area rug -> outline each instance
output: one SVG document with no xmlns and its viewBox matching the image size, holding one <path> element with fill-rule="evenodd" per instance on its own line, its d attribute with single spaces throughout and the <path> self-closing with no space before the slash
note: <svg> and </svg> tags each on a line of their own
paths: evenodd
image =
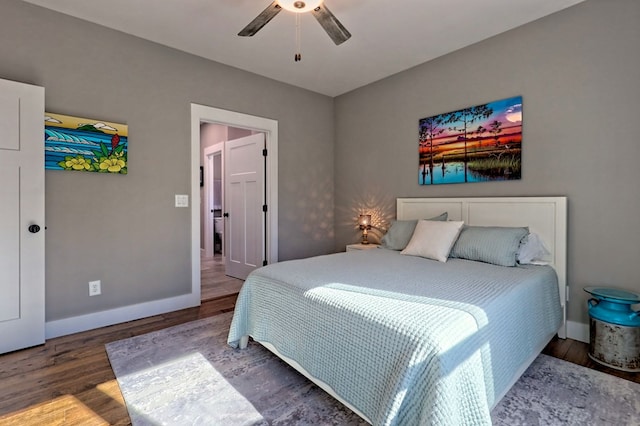
<svg viewBox="0 0 640 426">
<path fill-rule="evenodd" d="M 497 426 L 530 425 L 571 425 L 636 426 L 640 425 L 640 384 L 636 383 L 541 354 L 532 364 L 491 412 L 493 424 Z"/>
<path fill-rule="evenodd" d="M 258 344 L 251 342 L 246 350 L 234 350 L 225 343 L 232 313 L 227 313 L 107 344 L 106 349 L 134 426 L 147 425 L 367 425 L 358 416 Z M 541 354 L 491 413 L 493 424 L 501 426 L 528 425 L 640 425 L 640 385 Z"/>
</svg>

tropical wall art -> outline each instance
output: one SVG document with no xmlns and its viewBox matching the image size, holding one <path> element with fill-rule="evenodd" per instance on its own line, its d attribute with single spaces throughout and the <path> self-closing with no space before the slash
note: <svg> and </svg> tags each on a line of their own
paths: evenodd
<svg viewBox="0 0 640 426">
<path fill-rule="evenodd" d="M 104 121 L 45 112 L 45 169 L 92 172 L 115 174 L 127 174 L 128 126 L 124 124 L 113 123 Z"/>
<path fill-rule="evenodd" d="M 424 185 L 490 181 L 517 180 L 521 178 L 522 114 L 522 96 L 517 96 L 430 117 L 419 119 L 419 184 Z"/>
</svg>

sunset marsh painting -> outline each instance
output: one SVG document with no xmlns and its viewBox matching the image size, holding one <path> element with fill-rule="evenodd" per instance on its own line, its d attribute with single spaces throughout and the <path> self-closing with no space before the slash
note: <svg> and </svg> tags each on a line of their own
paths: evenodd
<svg viewBox="0 0 640 426">
<path fill-rule="evenodd" d="M 45 169 L 103 173 L 110 174 L 128 174 L 128 125 L 92 119 L 76 117 L 45 112 Z"/>
<path fill-rule="evenodd" d="M 517 96 L 430 117 L 419 119 L 419 184 L 423 185 L 510 180 L 517 180 L 521 178 L 522 122 L 522 96 Z"/>
</svg>

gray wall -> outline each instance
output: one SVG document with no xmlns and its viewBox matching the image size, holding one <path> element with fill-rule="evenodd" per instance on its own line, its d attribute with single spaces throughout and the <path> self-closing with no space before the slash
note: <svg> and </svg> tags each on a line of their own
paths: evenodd
<svg viewBox="0 0 640 426">
<path fill-rule="evenodd" d="M 372 211 L 382 228 L 395 216 L 395 197 L 566 195 L 569 201 L 568 234 L 568 279 L 571 286 L 570 320 L 586 323 L 588 319 L 582 287 L 588 285 L 611 285 L 639 291 L 638 268 L 640 228 L 637 224 L 640 213 L 638 113 L 640 97 L 640 4 L 637 0 L 590 0 L 563 11 L 336 98 L 335 189 L 336 219 L 336 250 L 358 239 L 355 218 L 359 210 Z M 418 186 L 417 127 L 420 118 L 517 95 L 523 96 L 523 175 L 520 181 L 428 186 Z"/>
<path fill-rule="evenodd" d="M 333 99 L 209 61 L 16 0 L 3 0 L 0 10 L 0 77 L 46 87 L 46 111 L 129 124 L 129 174 L 118 176 L 51 171 L 46 171 L 46 317 L 48 321 L 184 294 L 190 292 L 190 209 L 173 207 L 174 194 L 188 194 L 190 190 L 190 102 L 279 120 L 279 259 L 287 259 L 325 253 L 333 250 L 333 148 L 334 134 Z M 102 279 L 102 296 L 88 298 L 88 281 Z M 310 218 L 309 211 L 320 212 L 319 217 Z M 326 230 L 320 236 L 318 227 Z"/>
</svg>

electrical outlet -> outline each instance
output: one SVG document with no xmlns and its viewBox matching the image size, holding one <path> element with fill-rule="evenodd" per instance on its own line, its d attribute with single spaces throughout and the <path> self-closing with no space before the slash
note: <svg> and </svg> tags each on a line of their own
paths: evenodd
<svg viewBox="0 0 640 426">
<path fill-rule="evenodd" d="M 101 282 L 102 281 L 98 280 L 96 281 L 92 281 L 88 283 L 89 285 L 89 296 L 96 296 L 101 294 Z"/>
</svg>

